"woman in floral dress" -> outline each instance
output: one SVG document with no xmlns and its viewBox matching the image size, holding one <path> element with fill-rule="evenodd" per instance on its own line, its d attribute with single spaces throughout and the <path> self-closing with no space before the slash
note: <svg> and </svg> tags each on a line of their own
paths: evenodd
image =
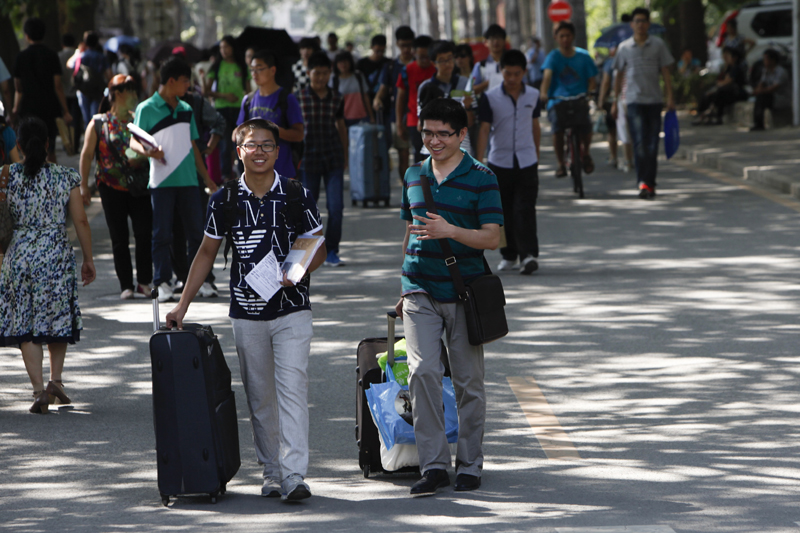
<svg viewBox="0 0 800 533">
<path fill-rule="evenodd" d="M 0 269 L 0 346 L 20 346 L 27 371 L 33 387 L 35 400 L 29 411 L 46 415 L 50 403 L 57 399 L 62 403 L 71 403 L 63 389 L 61 378 L 67 346 L 79 340 L 82 323 L 78 301 L 78 286 L 76 260 L 66 232 L 67 209 L 73 221 L 83 254 L 81 277 L 84 285 L 91 283 L 96 275 L 92 253 L 90 229 L 79 190 L 80 177 L 75 170 L 46 162 L 48 146 L 47 126 L 37 117 L 21 121 L 17 145 L 24 157 L 23 162 L 3 167 L 0 182 L 0 202 L 6 197 L 14 225 L 14 232 Z M 45 388 L 43 381 L 43 344 L 47 344 L 50 360 L 50 380 Z"/>
<path fill-rule="evenodd" d="M 125 125 L 132 120 L 132 114 L 138 102 L 136 81 L 129 75 L 118 74 L 111 79 L 108 85 L 108 94 L 100 105 L 100 114 L 94 116 L 86 128 L 85 139 L 80 161 L 81 193 L 85 206 L 90 205 L 91 197 L 89 178 L 92 160 L 97 159 L 95 177 L 111 239 L 115 270 L 120 284 L 120 298 L 125 300 L 134 298 L 135 292 L 149 297 L 153 271 L 151 250 L 152 236 L 152 213 L 151 200 L 146 187 L 149 176 L 149 159 L 133 153 L 129 148 L 131 134 Z M 135 243 L 135 258 L 137 282 L 135 286 L 129 246 L 129 218 L 132 225 Z"/>
</svg>

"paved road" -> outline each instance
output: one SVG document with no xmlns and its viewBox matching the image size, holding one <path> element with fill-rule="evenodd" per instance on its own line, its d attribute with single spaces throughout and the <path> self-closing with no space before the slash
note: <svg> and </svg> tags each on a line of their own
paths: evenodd
<svg viewBox="0 0 800 533">
<path fill-rule="evenodd" d="M 632 176 L 606 170 L 601 164 L 587 183 L 587 200 L 575 200 L 566 182 L 552 179 L 552 165 L 543 169 L 540 209 L 541 270 L 532 277 L 504 274 L 512 334 L 487 348 L 489 414 L 485 439 L 486 465 L 482 490 L 462 496 L 449 491 L 430 499 L 409 499 L 412 477 L 363 478 L 358 469 L 354 436 L 354 352 L 359 339 L 384 332 L 383 311 L 397 299 L 402 229 L 395 210 L 347 208 L 342 254 L 350 266 L 316 273 L 312 284 L 315 325 L 311 362 L 311 499 L 297 506 L 262 498 L 241 384 L 235 379 L 244 465 L 216 506 L 204 499 L 179 498 L 169 509 L 162 507 L 157 493 L 147 343 L 152 324 L 149 301 L 120 302 L 103 215 L 92 221 L 100 280 L 80 292 L 85 321 L 84 341 L 69 351 L 64 378 L 76 407 L 43 417 L 28 414 L 29 386 L 18 351 L 0 349 L 0 527 L 9 531 L 127 532 L 165 530 L 246 532 L 259 531 L 533 531 L 545 533 L 628 532 L 800 532 L 798 434 L 800 415 L 798 324 L 800 204 L 742 188 L 736 180 L 714 178 L 677 164 L 663 164 L 657 201 L 636 200 Z M 238 369 L 224 297 L 194 303 L 189 318 L 215 326 L 235 377 Z"/>
</svg>

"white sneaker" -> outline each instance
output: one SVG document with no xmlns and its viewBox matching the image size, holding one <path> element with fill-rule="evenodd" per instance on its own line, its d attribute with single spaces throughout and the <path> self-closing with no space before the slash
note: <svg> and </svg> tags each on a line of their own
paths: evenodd
<svg viewBox="0 0 800 533">
<path fill-rule="evenodd" d="M 277 481 L 268 477 L 264 479 L 261 491 L 261 496 L 264 497 L 274 498 L 281 497 L 281 493 L 282 489 L 281 484 Z"/>
<path fill-rule="evenodd" d="M 311 495 L 308 485 L 303 481 L 303 477 L 298 474 L 292 474 L 285 479 L 282 484 L 282 492 L 281 499 L 283 500 L 296 501 L 309 498 Z"/>
<path fill-rule="evenodd" d="M 120 298 L 122 300 L 127 300 L 132 299 L 134 298 L 134 294 L 133 290 L 129 289 L 126 289 L 121 293 Z"/>
<path fill-rule="evenodd" d="M 623 173 L 629 173 L 631 170 L 631 165 L 629 164 L 630 163 L 626 161 L 622 163 L 621 169 Z"/>
<path fill-rule="evenodd" d="M 210 282 L 204 282 L 198 291 L 198 295 L 205 298 L 218 297 L 218 291 L 212 286 Z"/>
<path fill-rule="evenodd" d="M 169 283 L 163 281 L 158 287 L 158 298 L 157 298 L 159 302 L 167 302 L 173 300 L 173 292 L 172 288 Z"/>
<path fill-rule="evenodd" d="M 500 271 L 508 271 L 512 270 L 516 267 L 517 263 L 517 260 L 511 261 L 504 259 L 498 264 L 497 270 Z"/>
</svg>

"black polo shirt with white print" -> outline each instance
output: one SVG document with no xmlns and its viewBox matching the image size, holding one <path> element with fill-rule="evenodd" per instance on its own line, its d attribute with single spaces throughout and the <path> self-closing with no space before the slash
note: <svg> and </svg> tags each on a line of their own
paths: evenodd
<svg viewBox="0 0 800 533">
<path fill-rule="evenodd" d="M 276 173 L 272 188 L 262 199 L 257 198 L 247 186 L 243 175 L 239 180 L 237 220 L 233 226 L 232 235 L 236 251 L 233 255 L 230 270 L 231 301 L 229 314 L 230 318 L 257 320 L 271 320 L 296 311 L 310 310 L 309 286 L 301 283 L 294 287 L 283 287 L 267 302 L 251 289 L 245 280 L 246 275 L 272 250 L 280 264 L 284 261 L 297 235 L 287 221 L 288 213 L 288 179 Z M 205 229 L 206 235 L 214 239 L 222 239 L 224 235 L 224 216 L 221 208 L 226 190 L 222 188 L 210 198 Z M 311 194 L 304 187 L 302 200 L 303 208 L 303 234 L 315 233 L 322 230 L 320 213 Z"/>
</svg>

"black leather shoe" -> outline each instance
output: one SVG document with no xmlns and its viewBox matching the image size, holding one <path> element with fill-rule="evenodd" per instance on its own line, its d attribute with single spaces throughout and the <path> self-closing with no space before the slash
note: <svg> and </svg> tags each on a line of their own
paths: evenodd
<svg viewBox="0 0 800 533">
<path fill-rule="evenodd" d="M 475 476 L 467 474 L 458 474 L 456 478 L 455 491 L 470 491 L 478 489 L 481 485 L 481 479 L 479 476 Z"/>
<path fill-rule="evenodd" d="M 437 489 L 445 487 L 450 485 L 450 480 L 446 470 L 442 469 L 430 469 L 425 472 L 420 480 L 415 483 L 410 490 L 410 494 L 413 496 L 427 496 L 435 494 Z"/>
</svg>

